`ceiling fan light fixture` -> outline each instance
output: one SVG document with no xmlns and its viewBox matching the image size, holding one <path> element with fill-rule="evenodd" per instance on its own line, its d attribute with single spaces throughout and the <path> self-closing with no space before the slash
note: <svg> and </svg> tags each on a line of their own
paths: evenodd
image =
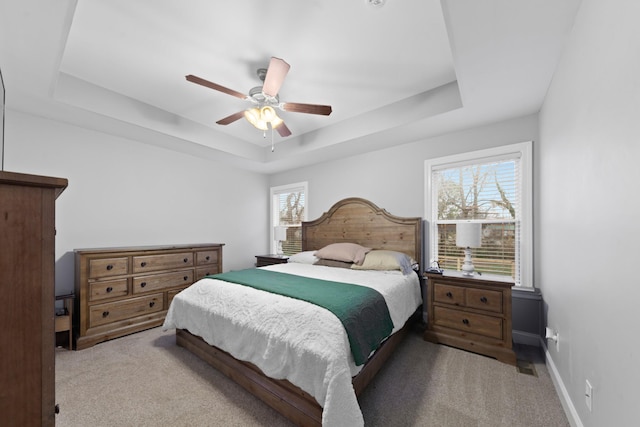
<svg viewBox="0 0 640 427">
<path fill-rule="evenodd" d="M 256 128 L 264 131 L 268 130 L 267 123 L 262 119 L 260 110 L 256 107 L 245 110 L 244 115 L 247 121 L 252 124 Z"/>
</svg>

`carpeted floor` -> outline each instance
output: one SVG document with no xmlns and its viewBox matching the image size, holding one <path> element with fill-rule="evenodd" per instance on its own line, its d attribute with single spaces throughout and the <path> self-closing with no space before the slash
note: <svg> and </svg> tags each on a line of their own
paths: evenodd
<svg viewBox="0 0 640 427">
<path fill-rule="evenodd" d="M 79 426 L 292 426 L 289 422 L 269 407 L 189 352 L 176 346 L 174 332 L 157 328 L 99 344 L 83 351 L 56 350 L 56 401 L 61 406 L 56 421 L 58 427 Z M 460 350 L 423 341 L 420 330 L 415 328 L 359 398 L 366 426 L 402 426 L 473 427 L 524 426 L 565 427 L 569 425 L 546 368 L 536 351 L 518 351 L 519 357 L 532 362 L 528 367 L 535 375 L 519 373 L 518 369 L 489 358 Z"/>
</svg>

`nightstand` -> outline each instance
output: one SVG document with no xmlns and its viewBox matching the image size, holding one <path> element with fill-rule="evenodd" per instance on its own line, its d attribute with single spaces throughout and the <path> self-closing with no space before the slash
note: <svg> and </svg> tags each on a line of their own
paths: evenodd
<svg viewBox="0 0 640 427">
<path fill-rule="evenodd" d="M 283 263 L 287 263 L 289 258 L 287 255 L 271 254 L 263 255 L 256 256 L 256 266 L 259 267 Z"/>
<path fill-rule="evenodd" d="M 459 272 L 445 271 L 443 275 L 426 273 L 427 287 L 427 301 L 428 321 L 424 339 L 431 342 L 444 344 L 492 357 L 512 365 L 516 365 L 516 356 L 512 348 L 511 288 L 515 283 L 504 280 L 499 276 L 464 276 Z"/>
</svg>

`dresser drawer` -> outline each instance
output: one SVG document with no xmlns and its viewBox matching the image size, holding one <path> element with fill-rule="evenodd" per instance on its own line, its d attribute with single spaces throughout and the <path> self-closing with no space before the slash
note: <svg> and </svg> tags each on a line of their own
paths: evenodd
<svg viewBox="0 0 640 427">
<path fill-rule="evenodd" d="M 126 277 L 121 279 L 93 282 L 89 283 L 90 290 L 89 301 L 97 301 L 116 297 L 120 297 L 128 295 L 128 281 Z"/>
<path fill-rule="evenodd" d="M 193 274 L 193 269 L 181 271 L 144 276 L 133 277 L 133 293 L 135 294 L 166 290 L 164 289 L 180 286 L 190 285 L 194 281 Z"/>
<path fill-rule="evenodd" d="M 177 289 L 168 291 L 167 294 L 167 309 L 170 307 L 171 303 L 175 296 L 183 290 L 186 288 L 181 288 L 183 289 Z"/>
<path fill-rule="evenodd" d="M 164 270 L 185 267 L 189 267 L 194 265 L 193 254 L 192 252 L 187 252 L 183 253 L 178 253 L 157 255 L 137 256 L 133 257 L 133 273 L 139 273 L 149 271 Z"/>
<path fill-rule="evenodd" d="M 213 266 L 201 267 L 197 268 L 196 271 L 196 280 L 199 280 L 208 275 L 212 275 L 220 273 L 220 272 L 217 265 L 211 265 Z"/>
<path fill-rule="evenodd" d="M 498 313 L 502 313 L 503 302 L 502 299 L 502 292 L 483 289 L 469 288 L 466 291 L 466 297 L 465 301 L 467 307 Z"/>
<path fill-rule="evenodd" d="M 132 298 L 126 300 L 114 302 L 95 305 L 90 307 L 90 313 L 89 318 L 90 327 L 94 327 L 124 319 L 131 318 L 163 310 L 163 294 L 160 293 L 147 296 Z"/>
<path fill-rule="evenodd" d="M 219 251 L 214 250 L 212 251 L 203 251 L 197 252 L 196 256 L 197 260 L 197 265 L 202 266 L 202 265 L 217 264 L 218 262 Z"/>
<path fill-rule="evenodd" d="M 465 305 L 465 289 L 461 287 L 442 284 L 435 282 L 434 285 L 434 298 L 435 302 L 450 304 L 461 306 Z"/>
<path fill-rule="evenodd" d="M 89 278 L 95 278 L 108 277 L 122 275 L 126 275 L 128 272 L 128 257 L 119 257 L 117 258 L 113 258 L 93 259 L 89 260 Z"/>
<path fill-rule="evenodd" d="M 436 306 L 434 309 L 434 317 L 435 325 L 453 329 L 465 332 L 484 336 L 501 340 L 503 339 L 503 321 L 501 318 L 477 314 Z"/>
</svg>

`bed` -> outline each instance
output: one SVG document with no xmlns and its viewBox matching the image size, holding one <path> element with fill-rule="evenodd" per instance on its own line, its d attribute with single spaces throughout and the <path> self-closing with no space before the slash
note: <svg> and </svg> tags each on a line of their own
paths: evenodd
<svg viewBox="0 0 640 427">
<path fill-rule="evenodd" d="M 359 360 L 344 327 L 331 312 L 307 302 L 212 278 L 204 278 L 173 298 L 163 329 L 176 329 L 176 342 L 222 372 L 296 424 L 303 426 L 364 425 L 356 398 L 372 379 L 410 328 L 412 316 L 421 304 L 419 280 L 415 271 L 372 271 L 367 269 L 367 261 L 362 269 L 344 268 L 304 260 L 316 251 L 337 244 L 357 245 L 373 249 L 370 253 L 402 253 L 412 260 L 421 260 L 421 218 L 405 218 L 392 215 L 365 199 L 349 198 L 338 202 L 319 218 L 302 224 L 302 253 L 295 257 L 298 261 L 255 269 L 255 273 L 270 275 L 284 274 L 309 277 L 313 280 L 341 281 L 375 289 L 385 298 L 393 325 L 392 333 L 371 353 L 364 349 L 366 360 Z"/>
</svg>

